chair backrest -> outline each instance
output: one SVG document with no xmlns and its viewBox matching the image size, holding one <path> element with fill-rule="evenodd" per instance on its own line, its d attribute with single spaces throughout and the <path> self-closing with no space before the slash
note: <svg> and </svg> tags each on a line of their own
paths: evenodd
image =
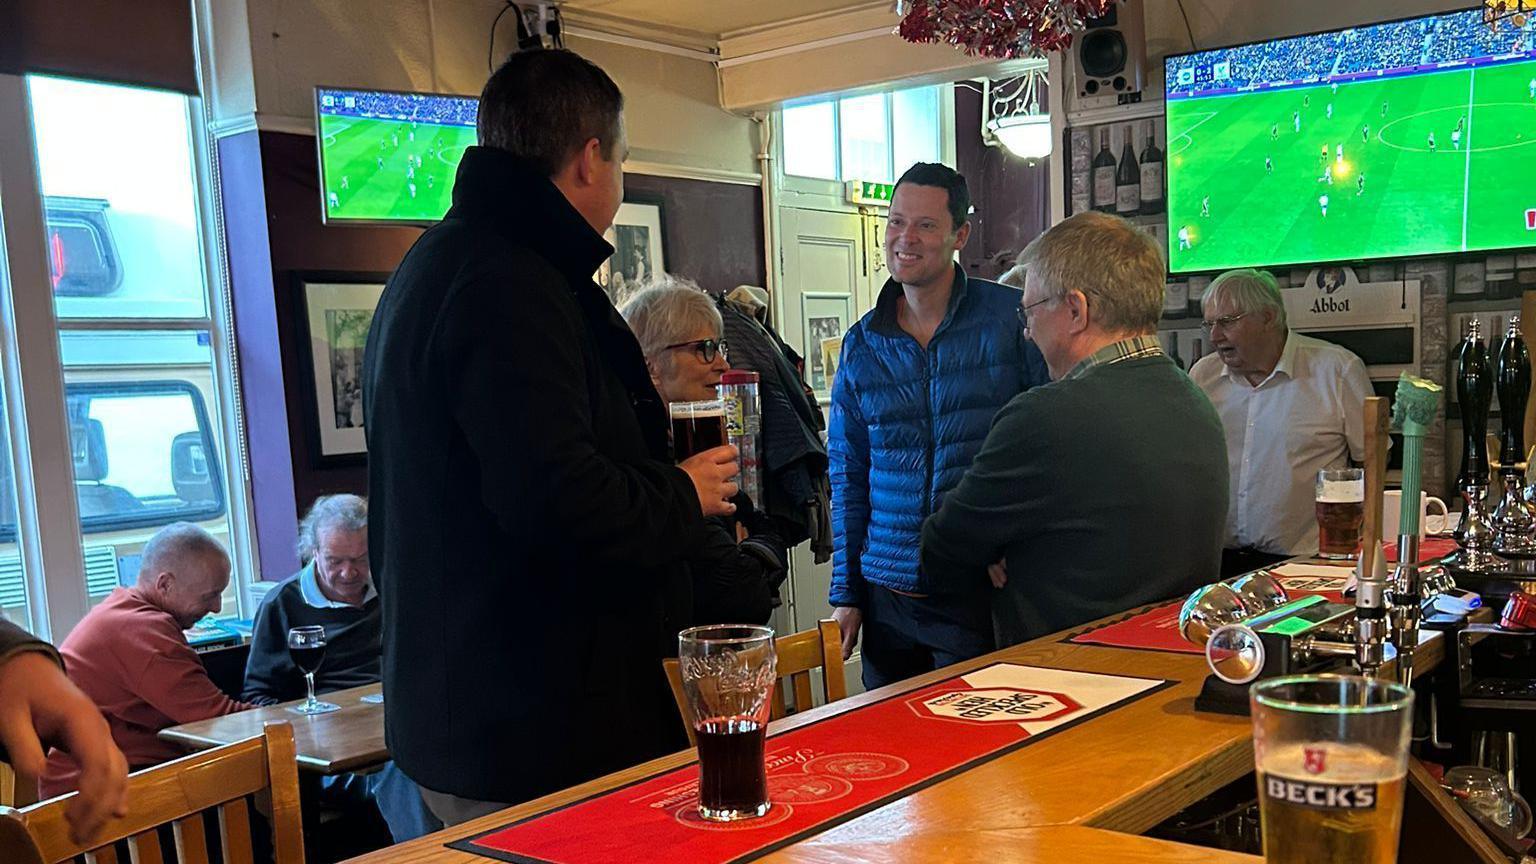
<svg viewBox="0 0 1536 864">
<path fill-rule="evenodd" d="M 820 619 L 817 628 L 781 637 L 775 640 L 779 686 L 774 689 L 771 719 L 777 719 L 786 715 L 785 684 L 793 694 L 796 712 L 807 710 L 812 704 L 812 670 L 820 669 L 823 674 L 823 695 L 826 702 L 838 701 L 847 695 L 842 656 L 840 628 L 834 619 Z M 669 657 L 662 661 L 691 746 L 696 745 L 694 722 L 683 687 L 679 661 Z"/>
<path fill-rule="evenodd" d="M 269 791 L 275 864 L 303 864 L 304 857 L 295 745 L 291 726 L 285 722 L 267 723 L 263 735 L 198 753 L 129 775 L 129 815 L 111 821 L 85 846 L 72 841 L 64 813 L 76 792 L 18 810 L 0 806 L 0 860 L 8 864 L 58 864 L 84 856 L 93 864 L 117 864 L 116 843 L 125 841 L 134 864 L 156 864 L 169 857 L 161 851 L 158 827 L 168 824 L 174 829 L 175 859 L 181 864 L 208 864 L 203 812 L 217 809 L 223 864 L 252 864 L 253 847 L 246 797 Z M 265 808 L 265 796 L 258 803 Z"/>
</svg>

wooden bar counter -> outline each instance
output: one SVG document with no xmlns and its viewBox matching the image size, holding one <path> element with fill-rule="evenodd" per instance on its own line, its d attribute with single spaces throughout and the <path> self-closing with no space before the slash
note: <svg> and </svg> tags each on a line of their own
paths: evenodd
<svg viewBox="0 0 1536 864">
<path fill-rule="evenodd" d="M 1203 656 L 1066 643 L 1058 633 L 775 722 L 775 733 L 1001 661 L 1068 670 L 1163 678 L 1176 684 L 969 770 L 757 860 L 776 862 L 944 862 L 962 860 L 1020 862 L 1260 862 L 1257 857 L 1135 836 L 1253 770 L 1250 719 L 1194 711 L 1194 700 L 1208 671 Z M 354 860 L 368 864 L 469 864 L 491 860 L 443 845 L 692 761 L 691 749 Z M 1442 659 L 1442 639 L 1437 634 L 1420 649 L 1415 666 L 1424 672 Z"/>
</svg>

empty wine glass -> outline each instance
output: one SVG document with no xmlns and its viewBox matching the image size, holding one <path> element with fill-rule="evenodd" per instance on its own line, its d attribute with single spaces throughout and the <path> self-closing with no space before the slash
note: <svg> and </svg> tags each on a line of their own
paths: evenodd
<svg viewBox="0 0 1536 864">
<path fill-rule="evenodd" d="M 307 687 L 307 699 L 299 705 L 288 710 L 306 715 L 321 714 L 339 710 L 339 706 L 332 703 L 316 700 L 314 675 L 323 662 L 326 644 L 326 635 L 323 626 L 303 626 L 290 629 L 288 636 L 288 645 L 290 657 L 298 668 L 304 673 Z"/>
</svg>

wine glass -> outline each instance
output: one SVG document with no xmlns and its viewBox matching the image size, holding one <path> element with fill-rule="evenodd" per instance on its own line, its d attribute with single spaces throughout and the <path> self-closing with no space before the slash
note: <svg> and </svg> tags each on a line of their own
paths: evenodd
<svg viewBox="0 0 1536 864">
<path fill-rule="evenodd" d="M 305 674 L 308 698 L 301 704 L 290 709 L 296 713 L 307 715 L 321 714 L 339 710 L 339 706 L 332 703 L 316 700 L 314 675 L 323 661 L 327 642 L 324 627 L 315 625 L 291 628 L 288 634 L 288 645 L 290 657 L 298 668 Z"/>
</svg>

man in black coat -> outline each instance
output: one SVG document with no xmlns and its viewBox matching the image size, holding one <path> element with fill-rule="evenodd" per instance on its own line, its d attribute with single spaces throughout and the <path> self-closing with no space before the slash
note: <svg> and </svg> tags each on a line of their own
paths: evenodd
<svg viewBox="0 0 1536 864">
<path fill-rule="evenodd" d="M 680 749 L 686 741 L 659 662 L 675 645 L 688 578 L 682 559 L 699 538 L 704 517 L 732 512 L 736 452 L 724 446 L 672 465 L 666 408 L 652 386 L 637 341 L 591 276 L 614 249 L 602 238 L 622 199 L 622 162 L 626 154 L 620 91 L 602 70 L 568 51 L 518 52 L 488 80 L 479 102 L 479 142 L 460 162 L 451 211 L 413 245 L 385 289 L 367 342 L 363 378 L 370 470 L 369 547 L 383 606 L 386 739 L 397 764 L 420 785 L 429 807 L 449 825 Z"/>
</svg>

